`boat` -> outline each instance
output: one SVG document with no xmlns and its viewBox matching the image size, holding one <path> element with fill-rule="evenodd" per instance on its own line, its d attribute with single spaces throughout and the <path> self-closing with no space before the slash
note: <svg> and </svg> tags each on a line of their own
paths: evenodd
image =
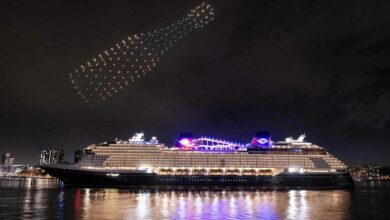
<svg viewBox="0 0 390 220">
<path fill-rule="evenodd" d="M 282 141 L 273 142 L 268 132 L 257 132 L 250 142 L 246 144 L 207 137 L 194 138 L 190 132 L 182 132 L 172 146 L 167 146 L 159 142 L 156 137 L 152 137 L 149 142 L 145 140 L 144 133 L 139 132 L 127 140 L 119 140 L 97 144 L 93 144 L 83 149 L 83 153 L 80 161 L 74 164 L 57 164 L 41 166 L 47 173 L 61 180 L 65 186 L 107 187 L 235 187 L 282 188 L 330 188 L 345 189 L 354 187 L 354 182 L 345 164 L 321 147 L 306 141 L 304 134 L 297 139 L 289 137 Z"/>
</svg>

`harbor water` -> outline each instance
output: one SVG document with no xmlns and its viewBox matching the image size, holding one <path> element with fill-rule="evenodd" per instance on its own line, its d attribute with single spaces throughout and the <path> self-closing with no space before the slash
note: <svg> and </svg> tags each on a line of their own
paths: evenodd
<svg viewBox="0 0 390 220">
<path fill-rule="evenodd" d="M 390 189 L 390 182 L 372 182 L 359 184 L 354 190 L 304 190 L 294 189 L 288 190 L 218 189 L 209 190 L 205 189 L 174 189 L 167 190 L 157 189 L 149 190 L 145 189 L 111 188 L 91 188 L 63 187 L 60 182 L 55 179 L 33 178 L 0 178 L 0 219 L 275 219 L 389 219 Z"/>
</svg>

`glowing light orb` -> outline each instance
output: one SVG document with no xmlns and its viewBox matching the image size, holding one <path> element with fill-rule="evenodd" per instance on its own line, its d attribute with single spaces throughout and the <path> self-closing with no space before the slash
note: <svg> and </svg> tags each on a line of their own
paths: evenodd
<svg viewBox="0 0 390 220">
<path fill-rule="evenodd" d="M 185 36 L 198 29 L 202 28 L 214 19 L 214 9 L 208 4 L 203 3 L 189 12 L 185 17 L 170 25 L 153 31 L 127 37 L 108 49 L 103 51 L 86 63 L 75 69 L 75 71 L 69 74 L 70 80 L 73 86 L 84 102 L 88 104 L 92 107 L 103 102 L 123 90 L 138 79 L 152 71 L 160 61 L 160 57 L 164 55 L 173 45 Z"/>
<path fill-rule="evenodd" d="M 266 138 L 261 138 L 257 140 L 258 143 L 262 145 L 263 145 L 269 142 Z"/>
<path fill-rule="evenodd" d="M 189 147 L 194 145 L 193 141 L 187 138 L 184 138 L 179 141 L 180 145 L 185 147 Z"/>
</svg>

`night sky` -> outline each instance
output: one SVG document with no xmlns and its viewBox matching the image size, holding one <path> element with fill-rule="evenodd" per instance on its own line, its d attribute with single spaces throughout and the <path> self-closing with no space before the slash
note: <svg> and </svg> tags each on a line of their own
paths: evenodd
<svg viewBox="0 0 390 220">
<path fill-rule="evenodd" d="M 212 23 L 182 39 L 165 54 L 152 72 L 105 102 L 93 108 L 85 104 L 77 94 L 70 82 L 68 74 L 101 51 L 130 35 L 154 30 L 172 23 L 186 15 L 200 1 L 61 1 L 50 0 L 44 1 L 3 1 L 0 10 L 0 153 L 11 152 L 16 159 L 16 163 L 37 163 L 42 148 L 53 147 L 65 149 L 66 160 L 73 162 L 73 151 L 91 144 L 119 138 L 129 138 L 133 132 L 144 131 L 148 139 L 153 135 L 170 146 L 180 131 L 191 131 L 196 136 L 206 135 L 248 143 L 257 130 L 270 130 L 273 140 L 281 140 L 288 136 L 296 137 L 306 132 L 307 140 L 325 148 L 347 164 L 372 163 L 382 165 L 390 165 L 390 33 L 390 4 L 386 1 L 288 1 L 260 0 L 232 1 L 210 1 L 215 10 L 215 18 Z"/>
</svg>

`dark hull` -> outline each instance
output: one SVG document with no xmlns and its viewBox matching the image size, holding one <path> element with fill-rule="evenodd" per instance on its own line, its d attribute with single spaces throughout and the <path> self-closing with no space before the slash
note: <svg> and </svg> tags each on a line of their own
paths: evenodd
<svg viewBox="0 0 390 220">
<path fill-rule="evenodd" d="M 266 187 L 275 188 L 279 187 L 308 188 L 354 188 L 354 181 L 348 173 L 338 174 L 280 174 L 276 176 L 237 176 L 233 175 L 229 176 L 187 175 L 160 175 L 144 173 L 120 173 L 119 176 L 112 176 L 104 172 L 85 171 L 59 168 L 41 167 L 51 175 L 63 181 L 65 185 L 104 187 L 222 187 Z"/>
</svg>

